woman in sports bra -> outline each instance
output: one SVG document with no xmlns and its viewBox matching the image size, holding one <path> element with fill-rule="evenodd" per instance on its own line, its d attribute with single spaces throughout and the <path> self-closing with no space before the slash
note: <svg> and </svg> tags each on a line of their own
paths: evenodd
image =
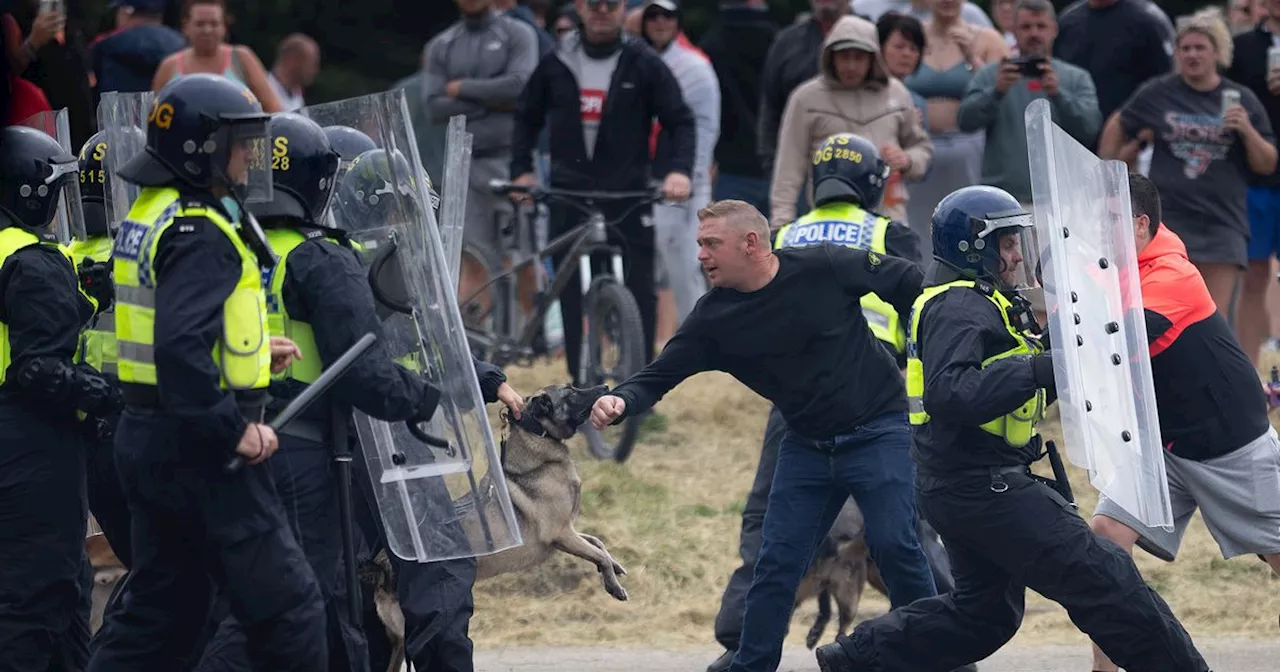
<svg viewBox="0 0 1280 672">
<path fill-rule="evenodd" d="M 265 112 L 278 112 L 284 110 L 275 92 L 269 84 L 264 66 L 252 50 L 245 46 L 226 44 L 227 26 L 224 0 L 187 0 L 183 15 L 183 31 L 190 46 L 166 58 L 159 67 L 153 80 L 152 90 L 158 92 L 171 81 L 187 74 L 202 73 L 221 75 L 246 86 L 258 98 Z"/>
<path fill-rule="evenodd" d="M 909 89 L 926 100 L 925 114 L 934 149 L 931 171 L 924 180 L 909 186 L 908 224 L 921 235 L 923 258 L 931 259 L 931 223 L 933 210 L 943 197 L 960 188 L 980 183 L 985 141 L 985 132 L 959 133 L 957 121 L 959 106 L 971 78 L 985 64 L 1005 58 L 1009 50 L 1000 34 L 994 30 L 967 23 L 961 19 L 962 0 L 932 0 L 933 16 L 923 24 L 927 38 L 923 58 L 918 70 L 903 81 Z"/>
</svg>

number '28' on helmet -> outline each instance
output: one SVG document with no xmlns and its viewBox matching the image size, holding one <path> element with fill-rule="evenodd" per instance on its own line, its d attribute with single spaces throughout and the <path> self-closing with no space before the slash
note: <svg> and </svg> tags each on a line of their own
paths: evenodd
<svg viewBox="0 0 1280 672">
<path fill-rule="evenodd" d="M 251 204 L 248 209 L 259 219 L 288 217 L 299 220 L 309 225 L 330 226 L 334 224 L 327 214 L 339 177 L 340 156 L 331 146 L 328 136 L 315 121 L 295 113 L 276 113 L 272 118 L 270 125 L 270 159 L 273 171 L 272 184 L 272 198 L 270 202 Z"/>
<path fill-rule="evenodd" d="M 932 217 L 932 242 L 934 258 L 958 272 L 961 278 L 992 282 L 1004 290 L 1014 291 L 1037 287 L 1033 273 L 1039 265 L 1040 253 L 1032 217 L 1012 195 L 1002 189 L 981 185 L 962 188 L 947 195 L 937 206 Z"/>
</svg>

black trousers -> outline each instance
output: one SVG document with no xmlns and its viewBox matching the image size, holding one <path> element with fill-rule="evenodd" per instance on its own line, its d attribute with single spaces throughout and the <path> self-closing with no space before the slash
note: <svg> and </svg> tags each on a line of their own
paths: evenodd
<svg viewBox="0 0 1280 672">
<path fill-rule="evenodd" d="M 84 444 L 70 412 L 55 417 L 14 401 L 0 401 L 0 672 L 77 672 L 83 669 L 88 655 L 88 614 L 85 600 L 87 557 L 85 553 L 86 509 Z"/>
<path fill-rule="evenodd" d="M 88 669 L 94 672 L 182 669 L 199 643 L 216 592 L 225 598 L 231 614 L 246 627 L 248 654 L 255 670 L 314 672 L 328 667 L 325 606 L 314 574 L 288 524 L 266 463 L 247 467 L 230 476 L 220 470 L 227 456 L 195 441 L 177 419 L 126 410 L 116 432 L 116 461 L 132 515 L 133 565 L 121 598 L 124 604 L 109 616 L 99 631 Z"/>
<path fill-rule="evenodd" d="M 279 434 L 280 449 L 268 462 L 283 507 L 293 533 L 300 544 L 315 575 L 325 604 L 330 670 L 337 672 L 369 672 L 369 658 L 364 633 L 350 618 L 339 513 L 332 452 L 328 444 L 294 436 L 286 429 Z M 234 617 L 228 616 L 220 624 L 195 672 L 238 672 L 251 670 L 245 629 Z"/>
<path fill-rule="evenodd" d="M 609 242 L 622 248 L 625 285 L 637 302 L 644 330 L 643 352 L 645 365 L 653 360 L 656 331 L 657 299 L 655 285 L 655 234 L 649 218 L 651 207 L 639 207 L 616 227 L 609 231 Z M 576 385 L 586 384 L 580 378 L 583 310 L 584 310 L 578 259 L 565 259 L 566 248 L 562 248 L 552 258 L 557 274 L 570 273 L 568 283 L 559 297 L 563 326 L 565 358 L 570 376 Z M 554 238 L 569 231 L 583 223 L 582 215 L 576 210 L 560 204 L 550 207 L 550 237 Z M 596 261 L 592 271 L 594 276 L 611 272 L 607 261 Z M 611 205 L 603 208 L 606 218 L 611 220 L 621 214 L 623 209 Z"/>
<path fill-rule="evenodd" d="M 787 429 L 785 421 L 776 407 L 771 407 L 762 445 L 761 456 L 753 484 L 743 511 L 739 545 L 742 563 L 732 574 L 724 592 L 714 625 L 715 639 L 730 652 L 738 648 L 744 618 L 746 595 L 751 584 L 762 541 L 762 527 L 778 457 L 779 446 Z M 949 561 L 936 533 L 921 517 L 918 524 L 917 534 L 933 574 L 935 585 L 939 593 L 948 592 L 954 588 Z"/>
<path fill-rule="evenodd" d="M 859 625 L 850 636 L 839 641 L 859 670 L 939 672 L 988 657 L 1013 637 L 1023 619 L 1025 590 L 1029 588 L 1065 607 L 1073 623 L 1096 642 L 1116 664 L 1131 672 L 1203 672 L 1209 669 L 1190 638 L 1162 598 L 1143 581 L 1130 556 L 1109 540 L 1096 535 L 1059 494 L 1020 471 L 999 475 L 1009 488 L 1001 493 L 992 474 L 957 475 L 942 479 L 917 476 L 918 507 L 940 533 L 951 557 L 956 586 L 952 593 L 916 602 Z"/>
</svg>

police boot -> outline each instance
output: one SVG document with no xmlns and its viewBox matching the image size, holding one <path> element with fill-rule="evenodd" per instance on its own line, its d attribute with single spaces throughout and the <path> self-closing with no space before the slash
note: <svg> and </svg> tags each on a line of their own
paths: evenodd
<svg viewBox="0 0 1280 672">
<path fill-rule="evenodd" d="M 814 652 L 821 672 L 864 672 L 866 668 L 856 665 L 837 641 L 818 647 Z"/>
<path fill-rule="evenodd" d="M 727 650 L 718 658 L 706 668 L 706 672 L 725 672 L 730 668 L 735 651 L 731 650 Z"/>
</svg>

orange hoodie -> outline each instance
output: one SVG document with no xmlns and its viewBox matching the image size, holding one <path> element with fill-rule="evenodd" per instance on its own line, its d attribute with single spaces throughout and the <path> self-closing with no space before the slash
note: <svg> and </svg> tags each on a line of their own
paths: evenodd
<svg viewBox="0 0 1280 672">
<path fill-rule="evenodd" d="M 1266 401 L 1257 373 L 1222 314 L 1218 310 L 1199 271 L 1190 263 L 1183 241 L 1162 224 L 1149 244 L 1138 255 L 1139 274 L 1162 442 L 1169 452 L 1184 459 L 1205 460 L 1229 453 L 1262 436 L 1270 428 Z"/>
</svg>

